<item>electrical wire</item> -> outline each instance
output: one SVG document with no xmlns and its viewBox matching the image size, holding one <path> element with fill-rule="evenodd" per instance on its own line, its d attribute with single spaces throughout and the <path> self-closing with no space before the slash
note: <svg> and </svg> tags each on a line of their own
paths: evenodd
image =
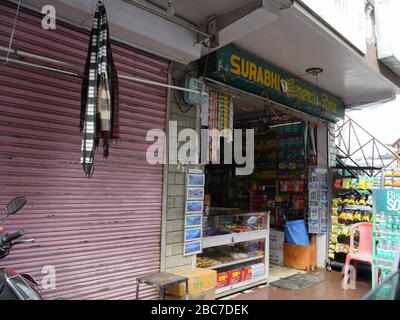
<svg viewBox="0 0 400 320">
<path fill-rule="evenodd" d="M 11 50 L 14 37 L 15 32 L 18 19 L 19 12 L 22 0 L 19 0 L 18 3 L 16 11 L 16 15 L 15 15 L 13 27 L 12 32 L 10 36 L 10 38 L 8 50 L 7 54 L 6 59 L 2 64 L 3 65 L 7 64 L 9 61 L 9 57 Z"/>
<path fill-rule="evenodd" d="M 189 112 L 192 107 L 190 105 L 185 111 L 182 107 L 181 103 L 177 97 L 178 93 L 175 91 L 174 90 L 173 95 L 175 102 L 177 105 L 180 111 L 185 114 L 185 113 Z M 173 83 L 173 85 L 177 85 L 175 79 L 172 79 Z M 181 97 L 180 97 L 181 99 L 183 98 Z M 179 86 L 179 83 L 178 84 Z"/>
</svg>

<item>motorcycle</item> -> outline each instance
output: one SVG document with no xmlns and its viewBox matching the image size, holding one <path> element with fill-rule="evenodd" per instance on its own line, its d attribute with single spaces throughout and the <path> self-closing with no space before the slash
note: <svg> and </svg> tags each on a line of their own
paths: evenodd
<svg viewBox="0 0 400 320">
<path fill-rule="evenodd" d="M 10 268 L 0 268 L 0 300 L 44 300 L 44 296 L 40 290 L 37 282 L 28 274 L 20 274 Z M 0 224 L 0 259 L 4 258 L 8 256 L 13 246 L 25 243 L 31 243 L 35 241 L 34 239 L 21 240 L 17 240 L 25 235 L 25 231 L 21 230 L 11 234 L 5 233 L 4 225 L 10 216 L 15 214 L 20 211 L 27 201 L 25 197 L 20 196 L 15 198 L 8 203 L 5 210 L 6 217 Z"/>
</svg>

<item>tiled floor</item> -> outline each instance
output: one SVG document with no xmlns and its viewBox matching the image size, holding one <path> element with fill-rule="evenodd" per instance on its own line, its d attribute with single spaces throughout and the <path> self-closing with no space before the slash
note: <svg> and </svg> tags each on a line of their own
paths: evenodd
<svg viewBox="0 0 400 320">
<path fill-rule="evenodd" d="M 269 281 L 272 282 L 276 281 L 280 279 L 284 278 L 297 274 L 302 274 L 307 272 L 304 271 L 295 269 L 287 268 L 282 266 L 274 265 L 270 265 L 269 276 Z"/>
<path fill-rule="evenodd" d="M 316 272 L 323 273 L 325 280 L 320 283 L 308 288 L 296 290 L 291 290 L 283 289 L 271 286 L 263 286 L 249 290 L 246 290 L 245 292 L 228 297 L 225 299 L 244 300 L 357 300 L 362 298 L 371 288 L 370 281 L 363 279 L 359 279 L 356 285 L 356 289 L 350 289 L 346 290 L 341 287 L 342 274 L 336 271 L 328 272 L 324 270 L 313 271 Z M 301 271 L 281 267 L 271 268 L 271 282 L 297 273 L 305 273 Z"/>
</svg>

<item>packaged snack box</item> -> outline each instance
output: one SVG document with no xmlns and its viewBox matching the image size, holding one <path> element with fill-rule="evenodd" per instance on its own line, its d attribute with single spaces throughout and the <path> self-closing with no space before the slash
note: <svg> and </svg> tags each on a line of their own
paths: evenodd
<svg viewBox="0 0 400 320">
<path fill-rule="evenodd" d="M 229 279 L 228 281 L 230 285 L 233 284 L 237 283 L 241 281 L 241 270 L 237 269 L 236 269 L 229 271 Z"/>
<path fill-rule="evenodd" d="M 241 271 L 240 281 L 244 281 L 249 280 L 252 278 L 252 269 L 249 265 L 249 267 L 244 267 Z"/>
<path fill-rule="evenodd" d="M 228 285 L 229 283 L 229 273 L 227 272 L 222 272 L 217 274 L 217 283 L 216 288 L 220 288 Z"/>
</svg>

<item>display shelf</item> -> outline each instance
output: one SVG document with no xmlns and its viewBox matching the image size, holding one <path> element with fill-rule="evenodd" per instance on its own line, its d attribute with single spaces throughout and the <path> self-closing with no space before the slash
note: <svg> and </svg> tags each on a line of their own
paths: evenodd
<svg viewBox="0 0 400 320">
<path fill-rule="evenodd" d="M 248 258 L 236 260 L 213 266 L 207 267 L 204 269 L 217 269 L 221 268 L 238 264 L 252 261 L 265 258 L 264 257 L 264 255 L 257 255 L 259 256 L 248 257 Z"/>
<path fill-rule="evenodd" d="M 375 257 L 374 260 L 377 261 L 391 263 L 393 263 L 395 259 L 389 259 L 377 257 Z"/>
<path fill-rule="evenodd" d="M 375 266 L 376 268 L 388 271 L 391 271 L 392 269 L 391 267 L 383 266 L 384 265 L 375 264 Z"/>
<path fill-rule="evenodd" d="M 220 298 L 224 296 L 230 295 L 244 290 L 251 288 L 258 285 L 267 284 L 268 282 L 268 277 L 266 276 L 259 276 L 246 281 L 241 282 L 231 285 L 216 289 L 216 298 Z"/>
<path fill-rule="evenodd" d="M 302 133 L 297 133 L 295 134 L 278 134 L 277 137 L 278 140 L 286 138 L 299 137 L 304 137 L 304 134 Z"/>
<path fill-rule="evenodd" d="M 280 161 L 286 161 L 299 162 L 303 162 L 306 160 L 303 158 L 279 158 L 278 156 L 277 160 Z"/>
<path fill-rule="evenodd" d="M 400 235 L 400 229 L 392 228 L 390 223 L 387 227 L 382 223 L 390 216 L 398 216 L 399 212 L 395 209 L 388 206 L 389 200 L 389 191 L 385 189 L 380 189 L 375 195 L 374 201 L 377 200 L 374 206 L 372 221 L 373 223 L 373 252 L 372 279 L 373 289 L 378 285 L 379 285 L 389 277 L 396 265 L 397 268 L 398 261 L 395 260 L 398 258 L 398 251 Z M 393 191 L 397 199 L 400 194 L 399 192 Z M 378 273 L 375 271 L 381 271 Z M 379 220 L 377 219 L 379 215 Z"/>
<path fill-rule="evenodd" d="M 399 236 L 400 238 L 400 233 L 398 232 L 385 231 L 381 230 L 376 230 L 375 232 L 374 230 L 374 235 L 377 235 L 378 236 L 382 234 L 382 235 L 386 235 Z"/>
<path fill-rule="evenodd" d="M 372 213 L 373 208 L 369 206 L 357 205 L 342 205 L 342 209 L 345 210 L 352 210 L 367 211 L 371 211 Z"/>
<path fill-rule="evenodd" d="M 284 151 L 299 150 L 304 150 L 304 146 L 289 146 L 287 147 L 278 147 L 275 149 L 279 152 L 280 151 Z"/>
<path fill-rule="evenodd" d="M 287 194 L 300 195 L 304 195 L 305 192 L 303 191 L 283 191 L 279 190 L 278 193 Z"/>
<path fill-rule="evenodd" d="M 262 240 L 266 238 L 268 231 L 266 230 L 255 230 L 257 231 L 252 231 L 240 233 L 232 233 L 223 235 L 206 237 L 203 238 L 203 248 L 208 248 L 220 246 L 233 244 L 242 242 L 258 240 Z"/>
<path fill-rule="evenodd" d="M 295 176 L 297 177 L 277 177 L 276 180 L 279 181 L 284 181 L 299 180 L 306 180 L 306 178 L 299 176 Z"/>
<path fill-rule="evenodd" d="M 211 248 L 239 243 L 254 241 L 259 241 L 263 243 L 263 253 L 256 256 L 230 261 L 213 266 L 206 267 L 203 269 L 215 269 L 223 271 L 231 266 L 231 268 L 240 268 L 242 264 L 255 264 L 262 263 L 264 266 L 264 273 L 252 279 L 246 281 L 242 281 L 235 284 L 228 285 L 224 287 L 216 289 L 216 296 L 217 298 L 228 295 L 268 282 L 269 274 L 269 241 L 270 219 L 270 213 L 266 211 L 265 229 L 250 231 L 239 233 L 232 233 L 223 235 L 206 237 L 202 238 L 203 244 L 203 249 Z"/>
</svg>

